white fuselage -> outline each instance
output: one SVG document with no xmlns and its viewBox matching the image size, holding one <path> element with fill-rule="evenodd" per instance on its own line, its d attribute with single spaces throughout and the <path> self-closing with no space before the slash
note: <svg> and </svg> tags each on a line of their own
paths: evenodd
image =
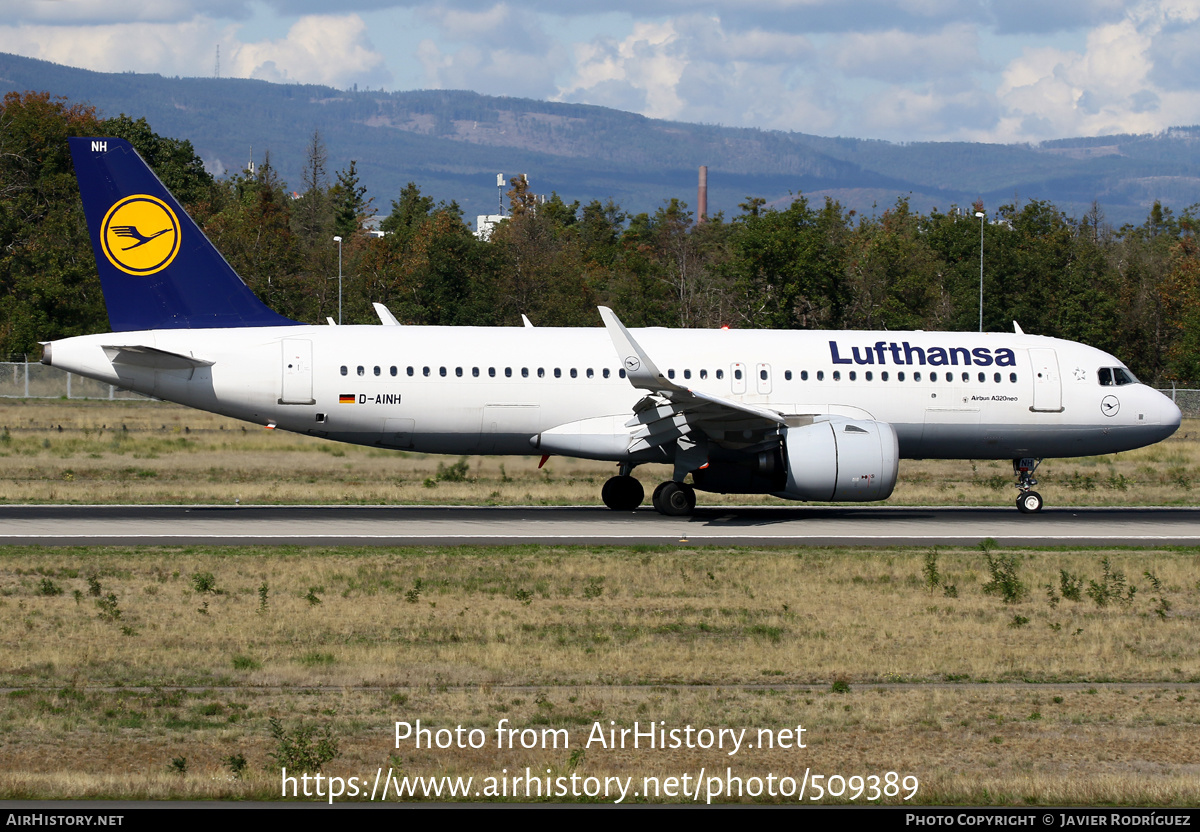
<svg viewBox="0 0 1200 832">
<path fill-rule="evenodd" d="M 445 454 L 538 454 L 537 437 L 547 430 L 587 420 L 619 435 L 607 450 L 574 455 L 620 460 L 625 443 L 622 427 L 645 392 L 631 387 L 605 329 L 370 326 L 298 326 L 232 329 L 189 329 L 110 333 L 65 339 L 49 345 L 52 366 L 159 398 L 277 428 L 359 444 Z M 1077 343 L 1029 335 L 914 332 L 672 330 L 651 328 L 631 331 L 659 368 L 680 386 L 792 416 L 840 416 L 891 423 L 905 458 L 1008 458 L 1094 455 L 1130 449 L 1165 439 L 1179 426 L 1180 412 L 1170 400 L 1143 384 L 1102 385 L 1099 370 L 1124 366 L 1109 354 Z M 114 362 L 115 347 L 147 347 L 212 363 L 172 366 L 170 361 Z"/>
</svg>

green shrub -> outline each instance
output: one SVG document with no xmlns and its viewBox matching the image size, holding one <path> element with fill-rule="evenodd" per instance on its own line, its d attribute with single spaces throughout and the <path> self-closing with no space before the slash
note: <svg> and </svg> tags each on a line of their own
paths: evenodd
<svg viewBox="0 0 1200 832">
<path fill-rule="evenodd" d="M 300 723 L 291 731 L 286 730 L 279 719 L 272 717 L 269 721 L 271 737 L 276 741 L 276 750 L 268 755 L 282 768 L 302 772 L 318 772 L 327 763 L 340 756 L 339 742 L 332 728 L 328 725 L 319 726 Z"/>
</svg>

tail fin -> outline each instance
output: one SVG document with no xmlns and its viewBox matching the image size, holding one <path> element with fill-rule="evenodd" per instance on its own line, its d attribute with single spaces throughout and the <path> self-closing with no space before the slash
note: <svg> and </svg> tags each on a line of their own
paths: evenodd
<svg viewBox="0 0 1200 832">
<path fill-rule="evenodd" d="M 112 329 L 118 331 L 161 329 L 275 326 L 296 324 L 268 308 L 255 296 L 128 142 L 117 138 L 69 138 L 70 147 Z"/>
</svg>

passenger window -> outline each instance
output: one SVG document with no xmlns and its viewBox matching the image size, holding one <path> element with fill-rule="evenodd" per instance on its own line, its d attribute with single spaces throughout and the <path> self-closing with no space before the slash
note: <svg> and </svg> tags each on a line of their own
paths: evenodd
<svg viewBox="0 0 1200 832">
<path fill-rule="evenodd" d="M 835 381 L 841 381 L 841 376 L 840 371 L 835 370 L 832 374 L 832 379 Z"/>
<path fill-rule="evenodd" d="M 969 373 L 965 372 L 964 371 L 961 375 L 963 383 L 969 382 L 970 378 Z"/>
<path fill-rule="evenodd" d="M 577 378 L 577 371 L 575 368 L 571 368 L 569 372 L 571 378 Z"/>
<path fill-rule="evenodd" d="M 823 370 L 818 370 L 816 376 L 817 381 L 823 381 L 824 379 L 824 374 Z"/>
<path fill-rule="evenodd" d="M 410 377 L 414 376 L 414 367 L 412 366 L 408 366 L 406 371 L 408 376 Z"/>
<path fill-rule="evenodd" d="M 889 375 L 888 371 L 882 371 L 881 374 L 881 380 L 886 383 L 889 379 Z"/>
<path fill-rule="evenodd" d="M 800 379 L 803 381 L 807 381 L 809 376 L 808 370 L 802 370 L 800 374 Z"/>
<path fill-rule="evenodd" d="M 981 384 L 982 383 L 986 382 L 986 374 L 983 372 L 979 372 L 978 375 L 978 380 Z"/>
<path fill-rule="evenodd" d="M 473 367 L 472 370 L 472 376 L 475 377 L 479 377 L 480 373 L 480 371 L 478 367 Z"/>
<path fill-rule="evenodd" d="M 870 371 L 866 371 L 865 374 L 865 380 L 868 381 L 872 381 L 873 379 L 873 373 Z"/>
<path fill-rule="evenodd" d="M 521 370 L 521 375 L 524 379 L 529 377 L 529 372 L 528 368 L 523 367 Z"/>
<path fill-rule="evenodd" d="M 622 368 L 620 368 L 618 373 L 620 378 L 622 378 L 622 379 L 626 377 L 626 371 Z"/>
<path fill-rule="evenodd" d="M 365 369 L 363 366 L 359 365 L 357 368 L 357 375 L 361 377 L 365 375 Z"/>
<path fill-rule="evenodd" d="M 423 376 L 428 377 L 430 376 L 431 372 L 431 371 L 430 367 L 426 366 L 424 367 L 423 368 Z"/>
<path fill-rule="evenodd" d="M 719 369 L 715 371 L 715 375 L 716 379 L 720 380 L 723 379 L 723 370 Z"/>
<path fill-rule="evenodd" d="M 504 374 L 506 378 L 511 378 L 512 376 L 512 368 L 510 367 L 506 367 L 504 371 Z"/>
<path fill-rule="evenodd" d="M 1002 379 L 1001 373 L 997 372 L 994 375 L 994 379 L 993 379 L 995 383 L 1001 383 Z"/>
<path fill-rule="evenodd" d="M 683 376 L 685 380 L 691 378 L 691 370 L 686 368 L 683 372 Z"/>
<path fill-rule="evenodd" d="M 559 368 L 554 368 L 554 377 L 557 378 L 561 378 L 561 369 Z"/>
<path fill-rule="evenodd" d="M 492 367 L 488 367 L 488 377 L 492 378 L 496 377 L 496 368 Z"/>
<path fill-rule="evenodd" d="M 1009 377 L 1011 383 L 1016 383 L 1017 381 L 1017 375 L 1014 371 L 1012 374 L 1011 372 Z"/>
<path fill-rule="evenodd" d="M 377 364 L 373 369 L 373 373 L 377 377 L 381 375 L 381 369 Z"/>
<path fill-rule="evenodd" d="M 590 379 L 594 377 L 594 372 L 592 368 L 587 368 L 586 373 L 586 377 Z"/>
<path fill-rule="evenodd" d="M 699 376 L 701 380 L 707 379 L 708 374 L 706 369 L 701 369 L 699 372 Z"/>
<path fill-rule="evenodd" d="M 914 372 L 913 377 L 914 382 L 920 382 L 921 380 L 921 374 L 918 370 L 917 372 Z"/>
<path fill-rule="evenodd" d="M 931 382 L 935 382 L 938 380 L 938 376 L 937 372 L 931 372 L 929 377 Z"/>
<path fill-rule="evenodd" d="M 610 376 L 610 369 L 608 368 L 603 368 L 602 370 L 602 374 L 603 378 L 608 379 Z"/>
<path fill-rule="evenodd" d="M 392 377 L 396 377 L 398 373 L 398 368 L 394 365 L 390 367 L 390 374 Z"/>
<path fill-rule="evenodd" d="M 345 364 L 340 367 L 340 373 L 343 377 L 344 376 L 348 375 L 348 368 Z"/>
<path fill-rule="evenodd" d="M 675 370 L 673 369 L 668 369 L 668 378 L 670 379 L 674 379 L 675 377 Z"/>
<path fill-rule="evenodd" d="M 447 368 L 443 366 L 439 368 L 439 374 L 442 378 L 447 376 Z"/>
<path fill-rule="evenodd" d="M 545 372 L 544 368 L 539 367 L 537 370 L 537 374 L 538 378 L 544 378 L 545 376 Z"/>
<path fill-rule="evenodd" d="M 857 376 L 856 371 L 850 371 L 849 374 L 849 381 L 853 381 L 857 380 Z"/>
<path fill-rule="evenodd" d="M 905 372 L 901 371 L 899 371 L 897 375 L 898 381 L 900 382 L 904 382 L 905 380 Z"/>
<path fill-rule="evenodd" d="M 784 374 L 785 380 L 789 381 L 792 380 L 792 371 L 790 370 L 786 370 Z"/>
</svg>

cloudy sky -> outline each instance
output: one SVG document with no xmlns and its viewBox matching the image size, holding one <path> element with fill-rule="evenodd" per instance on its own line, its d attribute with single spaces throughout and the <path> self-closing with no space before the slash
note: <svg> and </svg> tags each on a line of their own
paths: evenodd
<svg viewBox="0 0 1200 832">
<path fill-rule="evenodd" d="M 614 0 L 610 2 L 414 0 L 104 0 L 1 0 L 0 50 L 96 70 L 211 76 L 219 43 L 221 76 L 389 89 L 443 88 L 610 106 L 659 118 L 892 140 L 1028 141 L 1119 132 L 1151 132 L 1200 121 L 1200 0 Z"/>
</svg>

